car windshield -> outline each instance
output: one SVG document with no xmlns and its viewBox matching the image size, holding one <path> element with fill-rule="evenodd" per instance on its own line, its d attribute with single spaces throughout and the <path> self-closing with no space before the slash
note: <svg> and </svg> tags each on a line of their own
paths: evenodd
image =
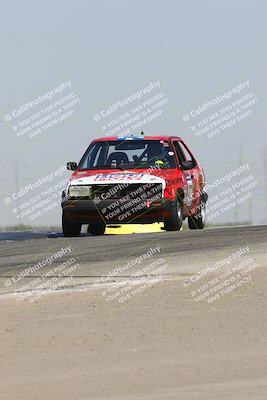
<svg viewBox="0 0 267 400">
<path fill-rule="evenodd" d="M 175 168 L 175 163 L 174 154 L 171 150 L 169 143 L 163 140 L 135 140 L 99 141 L 90 145 L 79 164 L 79 168 L 83 170 L 98 169 L 126 169 L 158 167 L 159 168 Z"/>
</svg>

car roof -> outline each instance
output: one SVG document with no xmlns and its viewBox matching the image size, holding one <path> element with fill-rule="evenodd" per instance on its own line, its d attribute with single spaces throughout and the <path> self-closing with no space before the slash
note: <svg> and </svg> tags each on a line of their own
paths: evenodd
<svg viewBox="0 0 267 400">
<path fill-rule="evenodd" d="M 142 136 L 134 135 L 132 136 L 125 136 L 125 139 L 132 140 L 165 140 L 167 141 L 171 139 L 177 139 L 181 140 L 181 138 L 177 136 L 161 136 L 163 135 L 157 136 Z M 95 139 L 94 141 L 111 141 L 122 140 L 122 137 L 117 136 L 114 136 L 110 137 L 103 137 Z"/>
</svg>

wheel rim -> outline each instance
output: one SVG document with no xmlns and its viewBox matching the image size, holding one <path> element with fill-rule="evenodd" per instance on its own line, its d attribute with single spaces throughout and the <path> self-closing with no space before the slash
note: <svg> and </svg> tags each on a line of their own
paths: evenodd
<svg viewBox="0 0 267 400">
<path fill-rule="evenodd" d="M 203 224 L 205 223 L 206 217 L 206 207 L 205 203 L 202 203 L 201 206 L 201 219 Z"/>
<path fill-rule="evenodd" d="M 181 205 L 179 201 L 177 201 L 177 216 L 180 222 L 182 213 L 181 206 Z"/>
</svg>

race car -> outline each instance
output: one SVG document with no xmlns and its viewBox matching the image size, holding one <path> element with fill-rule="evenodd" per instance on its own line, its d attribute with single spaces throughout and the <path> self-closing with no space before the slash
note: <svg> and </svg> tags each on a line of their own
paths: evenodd
<svg viewBox="0 0 267 400">
<path fill-rule="evenodd" d="M 73 162 L 67 162 L 67 169 L 73 171 L 66 188 L 62 194 L 62 228 L 64 236 L 79 236 L 83 224 L 88 225 L 88 233 L 95 235 L 103 235 L 107 225 L 124 224 L 145 224 L 157 222 L 163 222 L 165 231 L 177 231 L 181 229 L 184 220 L 188 218 L 188 225 L 190 229 L 203 229 L 205 224 L 207 195 L 205 191 L 205 176 L 201 166 L 187 145 L 180 137 L 170 136 L 146 136 L 142 133 L 141 135 L 125 137 L 109 137 L 99 138 L 93 141 L 86 150 L 79 163 Z"/>
</svg>

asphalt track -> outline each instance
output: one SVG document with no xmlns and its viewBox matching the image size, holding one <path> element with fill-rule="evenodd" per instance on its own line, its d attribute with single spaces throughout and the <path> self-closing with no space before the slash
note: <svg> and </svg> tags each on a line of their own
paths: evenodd
<svg viewBox="0 0 267 400">
<path fill-rule="evenodd" d="M 2 344 L 1 357 L 1 398 L 8 400 L 50 399 L 61 400 L 66 399 L 155 400 L 194 400 L 218 399 L 227 400 L 266 400 L 267 384 L 266 308 L 267 296 L 266 260 L 267 252 L 267 226 L 242 226 L 196 231 L 166 232 L 126 235 L 106 235 L 102 237 L 92 237 L 88 235 L 66 239 L 62 235 L 49 232 L 0 233 L 0 296 L 2 308 L 0 326 Z M 210 304 L 205 299 L 197 302 L 193 292 L 201 293 L 204 282 L 213 281 L 213 273 L 189 287 L 185 282 L 193 281 L 191 275 L 221 260 L 225 260 L 245 248 L 247 252 L 221 268 L 230 268 L 252 258 L 255 262 L 252 268 L 246 275 L 247 283 Z M 70 247 L 71 251 L 59 260 L 53 260 L 53 268 L 71 256 L 77 260 L 79 267 L 68 285 L 64 284 L 51 294 L 45 296 L 45 289 L 31 290 L 22 293 L 19 284 L 6 285 L 15 277 L 65 247 Z M 130 286 L 131 298 L 123 304 L 119 302 L 117 297 L 110 299 L 114 294 L 126 295 L 121 290 L 127 285 L 136 270 L 151 262 L 163 259 L 168 267 L 161 272 L 161 281 L 151 286 L 147 284 L 157 272 L 151 270 L 145 274 L 146 290 L 140 293 Z M 51 265 L 45 265 L 33 274 L 22 279 L 23 284 L 31 282 L 51 270 Z M 120 272 L 112 278 L 115 285 L 100 280 L 116 269 Z M 152 249 L 160 249 L 149 259 L 143 259 L 140 264 L 135 262 Z M 39 298 L 31 305 L 28 295 Z M 231 271 L 226 271 L 214 276 L 218 279 Z M 117 269 L 133 262 L 129 268 L 122 270 Z"/>
<path fill-rule="evenodd" d="M 77 238 L 63 238 L 61 233 L 43 232 L 0 232 L 0 293 L 9 293 L 17 290 L 16 285 L 7 285 L 6 280 L 43 260 L 57 252 L 62 248 L 71 247 L 71 257 L 74 257 L 79 266 L 73 274 L 73 279 L 67 286 L 71 287 L 84 286 L 99 283 L 100 278 L 108 274 L 119 266 L 124 266 L 130 260 L 134 260 L 147 252 L 152 248 L 158 247 L 160 249 L 149 261 L 163 257 L 169 267 L 160 276 L 166 279 L 181 279 L 195 273 L 201 269 L 225 258 L 236 252 L 240 248 L 249 246 L 249 255 L 253 257 L 260 268 L 266 266 L 267 246 L 267 226 L 246 226 L 205 229 L 201 231 L 164 232 L 127 235 L 106 235 L 99 237 L 94 237 L 85 234 Z M 129 270 L 117 273 L 115 279 L 125 279 L 136 270 L 140 269 L 140 263 Z M 40 276 L 52 268 L 48 265 L 31 274 L 31 278 Z M 69 259 L 70 255 L 68 254 L 53 263 L 53 267 Z"/>
</svg>

